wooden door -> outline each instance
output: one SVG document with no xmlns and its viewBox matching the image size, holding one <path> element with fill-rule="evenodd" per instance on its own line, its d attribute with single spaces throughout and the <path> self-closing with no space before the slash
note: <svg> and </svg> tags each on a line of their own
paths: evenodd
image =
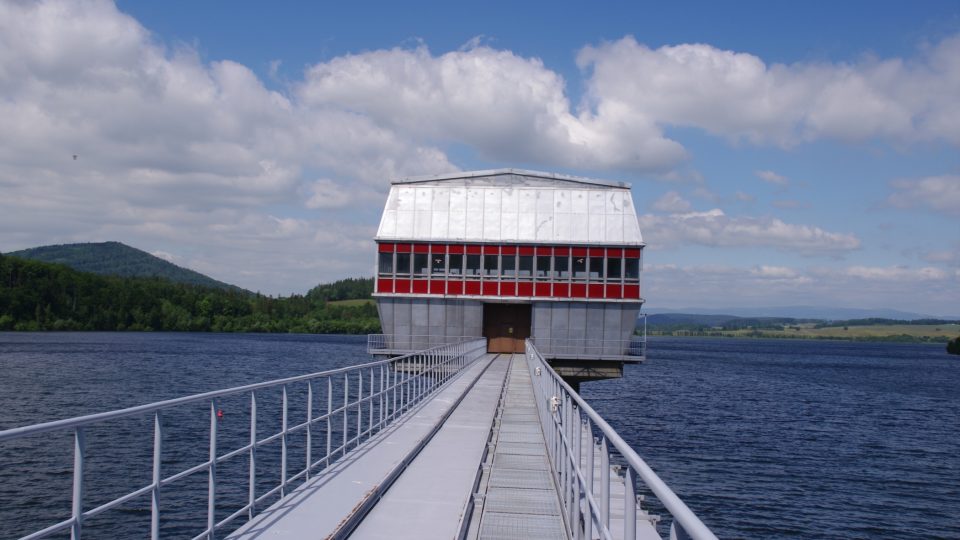
<svg viewBox="0 0 960 540">
<path fill-rule="evenodd" d="M 531 323 L 532 317 L 531 304 L 504 304 L 484 303 L 483 320 L 484 336 L 488 338 L 487 351 L 493 353 L 522 353 L 525 349 L 525 339 L 531 336 Z"/>
</svg>

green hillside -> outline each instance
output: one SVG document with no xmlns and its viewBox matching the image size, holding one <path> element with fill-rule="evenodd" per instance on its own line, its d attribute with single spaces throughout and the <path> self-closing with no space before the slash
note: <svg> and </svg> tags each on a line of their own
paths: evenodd
<svg viewBox="0 0 960 540">
<path fill-rule="evenodd" d="M 143 251 L 118 242 L 103 242 L 101 243 L 80 243 L 44 246 L 6 253 L 11 256 L 38 261 L 65 265 L 82 272 L 123 277 L 159 277 L 173 282 L 220 289 L 247 292 L 235 286 L 215 280 L 202 274 L 176 265 Z"/>
<path fill-rule="evenodd" d="M 0 330 L 194 331 L 239 332 L 339 333 L 362 334 L 378 332 L 380 328 L 376 308 L 372 303 L 363 302 L 358 305 L 339 305 L 316 294 L 312 296 L 294 295 L 280 299 L 235 290 L 176 283 L 157 277 L 128 277 L 106 276 L 77 271 L 65 265 L 40 262 L 0 254 Z M 369 294 L 348 294 L 358 287 L 358 279 L 318 286 L 317 290 L 341 297 L 368 298 Z"/>
</svg>

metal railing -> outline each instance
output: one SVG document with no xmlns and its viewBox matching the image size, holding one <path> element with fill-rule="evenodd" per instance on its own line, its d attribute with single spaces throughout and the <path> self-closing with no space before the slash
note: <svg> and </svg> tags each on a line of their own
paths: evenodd
<svg viewBox="0 0 960 540">
<path fill-rule="evenodd" d="M 485 341 L 476 340 L 437 347 L 401 357 L 316 373 L 210 392 L 118 410 L 0 431 L 0 444 L 29 437 L 58 432 L 73 435 L 72 499 L 70 517 L 22 537 L 32 540 L 69 530 L 73 540 L 80 540 L 84 521 L 140 498 L 150 498 L 150 539 L 160 537 L 161 491 L 165 505 L 170 505 L 169 487 L 174 483 L 194 474 L 207 474 L 206 527 L 195 539 L 213 539 L 219 531 L 243 515 L 250 519 L 271 500 L 282 498 L 314 472 L 326 467 L 383 429 L 406 411 L 442 386 L 485 351 Z M 94 427 L 102 428 L 107 421 L 152 415 L 152 482 L 94 508 L 87 508 L 84 500 L 87 454 L 86 433 Z M 209 411 L 208 459 L 176 472 L 165 470 L 164 440 L 167 429 L 163 419 L 170 409 L 198 403 Z M 238 448 L 225 449 L 218 442 L 219 424 L 223 413 L 217 404 L 232 397 L 248 402 L 249 429 Z M 218 471 L 228 460 L 246 457 L 247 474 L 233 490 L 245 494 L 246 504 L 236 509 L 218 508 L 217 499 L 226 486 L 220 483 L 239 480 L 218 475 Z M 258 424 L 258 397 L 271 390 L 279 390 L 282 395 L 278 430 L 264 436 L 263 426 Z M 264 471 L 258 469 L 258 453 L 266 445 L 280 443 L 280 478 L 273 487 L 258 492 Z M 291 472 L 289 445 L 294 434 L 305 436 L 301 469 Z M 297 422 L 290 415 L 292 393 L 305 399 L 305 418 Z M 318 415 L 314 405 L 325 402 L 325 410 Z M 231 510 L 230 514 L 220 520 L 217 516 Z"/>
<path fill-rule="evenodd" d="M 550 358 L 591 358 L 644 357 L 646 349 L 646 337 L 636 335 L 627 340 L 595 338 L 552 338 L 548 339 L 534 337 L 530 338 L 542 354 Z"/>
<path fill-rule="evenodd" d="M 635 539 L 638 505 L 635 481 L 638 477 L 656 497 L 673 518 L 670 528 L 670 539 L 716 540 L 716 536 L 703 523 L 596 411 L 591 408 L 548 364 L 531 340 L 526 341 L 526 357 L 531 374 L 540 418 L 547 441 L 548 451 L 557 479 L 566 518 L 577 538 L 613 538 L 610 525 L 611 492 L 610 487 L 610 457 L 615 451 L 626 464 L 625 471 L 623 504 L 624 509 L 623 538 Z M 600 453 L 599 479 L 595 479 L 596 453 Z M 588 434 L 589 443 L 582 443 L 584 433 Z M 593 435 L 598 434 L 599 442 Z"/>
<path fill-rule="evenodd" d="M 448 344 L 484 339 L 479 336 L 454 336 L 420 335 L 388 334 L 368 334 L 367 349 L 368 354 L 401 354 L 405 352 L 422 350 Z"/>
</svg>

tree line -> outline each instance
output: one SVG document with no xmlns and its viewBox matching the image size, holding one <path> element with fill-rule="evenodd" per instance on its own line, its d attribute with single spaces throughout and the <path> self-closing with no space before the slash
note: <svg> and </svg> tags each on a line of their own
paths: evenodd
<svg viewBox="0 0 960 540">
<path fill-rule="evenodd" d="M 354 334 L 377 333 L 380 327 L 375 306 L 369 302 L 356 305 L 340 305 L 332 302 L 338 300 L 371 298 L 373 279 L 349 279 L 317 286 L 306 294 L 278 298 L 242 291 L 176 283 L 157 277 L 148 278 L 105 276 L 76 271 L 64 265 L 45 263 L 0 255 L 0 330 L 37 331 L 45 330 L 122 331 L 200 331 L 223 332 L 338 333 Z"/>
</svg>

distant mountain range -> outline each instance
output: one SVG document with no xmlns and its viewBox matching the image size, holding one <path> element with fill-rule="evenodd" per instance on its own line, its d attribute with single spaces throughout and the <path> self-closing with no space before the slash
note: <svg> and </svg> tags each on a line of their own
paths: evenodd
<svg viewBox="0 0 960 540">
<path fill-rule="evenodd" d="M 195 271 L 181 267 L 141 250 L 131 247 L 119 242 L 112 241 L 99 243 L 81 243 L 44 246 L 6 253 L 11 256 L 44 262 L 62 264 L 81 272 L 127 277 L 160 277 L 174 282 L 228 290 L 248 292 L 238 287 L 214 279 Z"/>
<path fill-rule="evenodd" d="M 837 308 L 818 306 L 781 306 L 777 307 L 749 308 L 728 308 L 716 309 L 696 307 L 674 309 L 664 308 L 649 308 L 644 310 L 649 314 L 694 314 L 698 317 L 709 315 L 719 317 L 727 320 L 738 317 L 757 318 L 776 318 L 815 319 L 834 321 L 855 319 L 878 318 L 900 320 L 939 319 L 960 320 L 957 316 L 930 315 L 891 309 Z"/>
</svg>

